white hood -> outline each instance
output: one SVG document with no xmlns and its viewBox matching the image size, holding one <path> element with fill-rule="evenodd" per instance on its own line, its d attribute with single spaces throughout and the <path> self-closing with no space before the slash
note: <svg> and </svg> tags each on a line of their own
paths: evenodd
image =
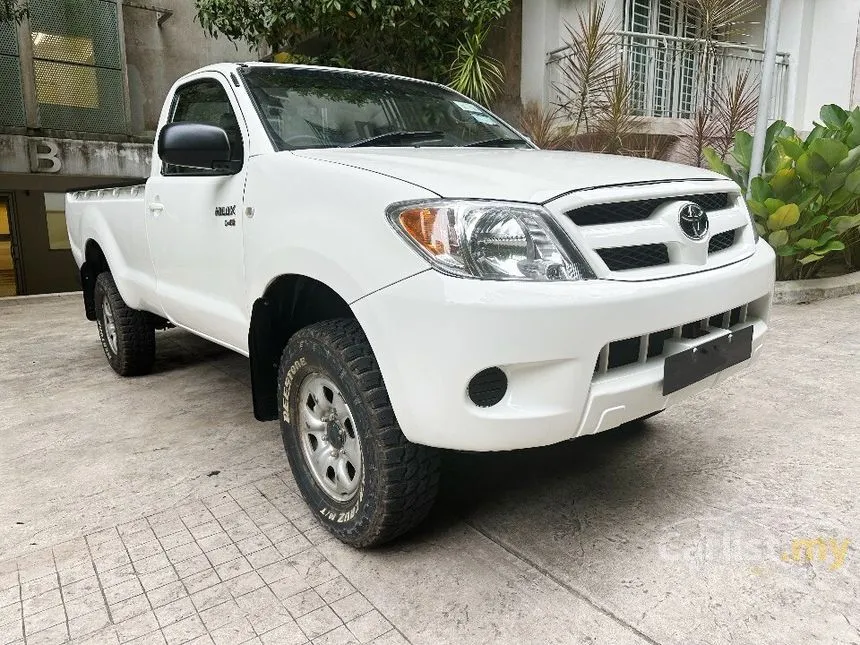
<svg viewBox="0 0 860 645">
<path fill-rule="evenodd" d="M 437 147 L 403 148 L 378 147 L 347 149 L 340 148 L 299 150 L 292 152 L 298 156 L 342 164 L 382 174 L 414 184 L 448 198 L 473 198 L 545 203 L 562 194 L 577 190 L 610 185 L 685 179 L 726 179 L 716 173 L 685 165 L 612 155 L 524 149 L 474 148 L 441 148 Z"/>
</svg>

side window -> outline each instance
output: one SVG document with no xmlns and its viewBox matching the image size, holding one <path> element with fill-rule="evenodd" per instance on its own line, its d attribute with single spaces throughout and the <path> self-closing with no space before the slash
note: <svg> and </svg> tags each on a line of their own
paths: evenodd
<svg viewBox="0 0 860 645">
<path fill-rule="evenodd" d="M 226 92 L 222 85 L 216 79 L 204 79 L 191 82 L 178 88 L 174 96 L 171 116 L 168 123 L 188 122 L 218 126 L 226 131 L 231 147 L 231 160 L 241 164 L 244 156 L 244 147 L 240 126 Z M 163 175 L 206 175 L 209 171 L 164 164 Z"/>
</svg>

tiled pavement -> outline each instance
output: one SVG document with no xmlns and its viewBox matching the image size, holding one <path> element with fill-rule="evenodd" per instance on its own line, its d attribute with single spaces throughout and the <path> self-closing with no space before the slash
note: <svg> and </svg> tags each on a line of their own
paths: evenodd
<svg viewBox="0 0 860 645">
<path fill-rule="evenodd" d="M 409 642 L 316 548 L 331 537 L 313 518 L 297 492 L 289 471 L 223 493 L 67 541 L 16 560 L 0 561 L 0 644 L 52 645 L 56 643 L 215 644 L 262 643 L 266 645 L 346 645 L 352 643 L 395 645 Z"/>
</svg>

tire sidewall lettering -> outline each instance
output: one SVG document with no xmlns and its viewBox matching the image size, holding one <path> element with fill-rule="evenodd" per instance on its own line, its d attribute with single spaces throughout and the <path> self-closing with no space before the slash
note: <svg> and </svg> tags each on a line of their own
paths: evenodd
<svg viewBox="0 0 860 645">
<path fill-rule="evenodd" d="M 354 519 L 362 505 L 364 494 L 364 478 L 362 480 L 357 497 L 353 500 L 354 504 L 348 511 L 339 511 L 326 507 L 322 507 L 319 512 L 322 516 L 330 521 L 335 522 L 340 524 L 348 522 Z"/>
<path fill-rule="evenodd" d="M 96 295 L 96 323 L 100 341 L 109 363 L 113 365 L 118 354 L 111 349 L 107 339 L 106 331 L 104 328 L 104 303 L 108 298 L 108 294 L 100 288 L 97 288 Z"/>
<path fill-rule="evenodd" d="M 282 414 L 283 420 L 289 422 L 289 407 L 291 387 L 296 375 L 301 369 L 307 365 L 307 359 L 303 356 L 294 361 L 290 368 L 286 372 L 284 380 L 282 403 Z"/>
</svg>

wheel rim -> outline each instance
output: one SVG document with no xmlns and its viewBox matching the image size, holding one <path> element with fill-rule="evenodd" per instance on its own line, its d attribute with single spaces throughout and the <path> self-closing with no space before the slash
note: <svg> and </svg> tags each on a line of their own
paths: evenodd
<svg viewBox="0 0 860 645">
<path fill-rule="evenodd" d="M 363 474 L 363 464 L 361 446 L 353 416 L 339 388 L 329 379 L 314 372 L 304 379 L 299 391 L 299 426 L 298 431 L 304 459 L 315 479 L 325 493 L 334 500 L 344 502 L 353 498 L 358 491 Z"/>
<path fill-rule="evenodd" d="M 102 305 L 103 311 L 103 318 L 104 330 L 108 345 L 114 354 L 118 354 L 117 337 L 116 326 L 114 320 L 114 315 L 110 303 L 106 300 L 104 300 Z"/>
</svg>

